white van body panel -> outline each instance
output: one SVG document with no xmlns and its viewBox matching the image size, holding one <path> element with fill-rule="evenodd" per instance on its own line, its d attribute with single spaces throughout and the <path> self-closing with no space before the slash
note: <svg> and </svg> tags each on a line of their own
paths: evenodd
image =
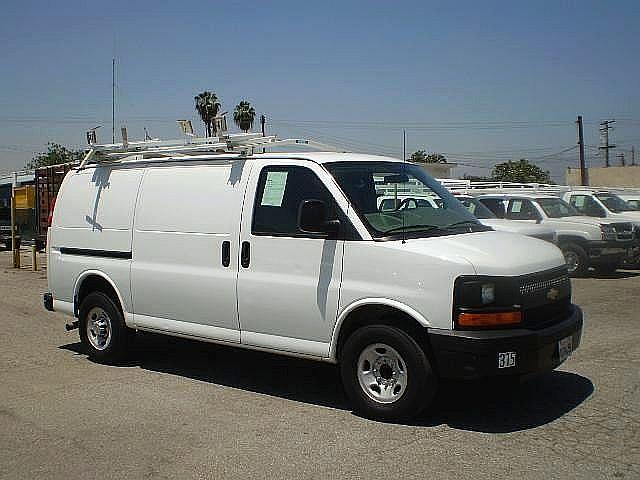
<svg viewBox="0 0 640 480">
<path fill-rule="evenodd" d="M 56 300 L 73 304 L 81 280 L 90 272 L 98 273 L 114 287 L 119 296 L 126 320 L 130 319 L 126 313 L 133 312 L 130 285 L 130 260 L 126 258 L 115 258 L 102 256 L 63 254 L 64 249 L 78 250 L 101 251 L 126 257 L 131 253 L 132 222 L 138 188 L 143 174 L 143 169 L 116 169 L 109 166 L 100 166 L 80 172 L 71 171 L 66 177 L 58 194 L 57 203 L 64 207 L 55 209 L 52 226 L 49 230 L 49 244 L 48 273 L 51 290 Z"/>
<path fill-rule="evenodd" d="M 454 281 L 460 275 L 522 275 L 542 270 L 554 268 L 564 263 L 564 259 L 559 249 L 551 243 L 529 237 L 503 232 L 478 232 L 466 234 L 406 240 L 381 242 L 348 242 L 345 247 L 343 279 L 340 297 L 340 316 L 353 309 L 356 304 L 370 298 L 372 303 L 379 303 L 378 298 L 391 299 L 404 307 L 402 309 L 424 326 L 447 329 L 452 327 L 452 306 Z M 527 251 L 527 256 L 523 257 L 522 251 Z"/>
<path fill-rule="evenodd" d="M 240 339 L 236 297 L 237 256 L 231 255 L 229 267 L 222 266 L 222 242 L 231 242 L 230 251 L 237 252 L 239 225 L 245 186 L 251 166 L 246 161 L 239 159 L 227 164 L 211 165 L 159 165 L 148 168 L 140 190 L 135 218 L 131 280 L 133 290 L 134 320 L 136 327 L 204 336 L 211 334 L 222 340 L 239 343 Z"/>
</svg>

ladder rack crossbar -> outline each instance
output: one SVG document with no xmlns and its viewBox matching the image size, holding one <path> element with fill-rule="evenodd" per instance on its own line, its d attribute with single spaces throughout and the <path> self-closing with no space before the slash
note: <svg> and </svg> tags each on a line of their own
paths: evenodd
<svg viewBox="0 0 640 480">
<path fill-rule="evenodd" d="M 269 148 L 277 146 L 295 146 L 311 148 L 320 150 L 337 151 L 335 147 L 311 140 L 296 138 L 280 139 L 275 135 L 265 136 L 257 134 L 234 134 L 225 136 L 204 138 L 190 138 L 178 140 L 149 140 L 134 142 L 97 145 L 91 145 L 89 150 L 80 164 L 79 169 L 85 168 L 89 163 L 112 163 L 121 161 L 142 160 L 148 160 L 155 157 L 186 156 L 193 160 L 193 155 L 202 154 L 226 154 L 235 153 L 243 155 L 253 154 L 258 148 Z"/>
</svg>

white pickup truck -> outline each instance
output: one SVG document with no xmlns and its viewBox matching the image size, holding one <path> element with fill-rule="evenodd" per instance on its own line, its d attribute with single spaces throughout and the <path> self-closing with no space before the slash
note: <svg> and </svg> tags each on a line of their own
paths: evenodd
<svg viewBox="0 0 640 480">
<path fill-rule="evenodd" d="M 574 276 L 585 275 L 590 266 L 601 272 L 612 272 L 630 255 L 635 244 L 633 226 L 630 222 L 617 221 L 607 218 L 596 218 L 583 215 L 557 196 L 532 193 L 481 194 L 478 199 L 498 216 L 502 218 L 546 225 L 555 230 L 558 237 L 558 244 L 565 256 L 569 272 Z"/>
<path fill-rule="evenodd" d="M 527 224 L 510 220 L 499 218 L 490 210 L 472 196 L 457 194 L 454 193 L 455 198 L 463 204 L 466 209 L 484 225 L 491 227 L 494 231 L 499 231 L 519 234 L 528 236 L 551 242 L 556 244 L 556 235 L 554 230 L 545 226 L 533 224 Z M 384 212 L 410 210 L 420 208 L 442 208 L 441 202 L 437 199 L 427 195 L 406 193 L 401 195 L 385 195 L 378 197 L 377 203 L 379 211 Z"/>
</svg>

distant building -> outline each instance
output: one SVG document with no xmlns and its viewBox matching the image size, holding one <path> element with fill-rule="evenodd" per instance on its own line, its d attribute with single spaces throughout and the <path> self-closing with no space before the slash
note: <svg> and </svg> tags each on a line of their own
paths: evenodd
<svg viewBox="0 0 640 480">
<path fill-rule="evenodd" d="M 589 186 L 602 187 L 631 187 L 640 188 L 640 166 L 636 165 L 618 166 L 589 168 L 587 171 L 588 182 Z M 566 184 L 574 186 L 581 185 L 581 177 L 579 168 L 569 167 L 566 174 Z"/>
<path fill-rule="evenodd" d="M 452 178 L 452 170 L 458 165 L 455 163 L 428 163 L 416 162 L 416 164 L 424 168 L 429 174 L 435 178 Z"/>
</svg>

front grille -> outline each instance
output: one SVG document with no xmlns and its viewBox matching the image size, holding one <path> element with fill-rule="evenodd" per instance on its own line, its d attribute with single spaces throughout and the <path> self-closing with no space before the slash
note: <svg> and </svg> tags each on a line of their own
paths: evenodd
<svg viewBox="0 0 640 480">
<path fill-rule="evenodd" d="M 564 272 L 554 272 L 552 276 L 543 276 L 542 278 L 524 279 L 521 283 L 519 289 L 521 295 L 526 296 L 549 288 L 560 286 L 565 286 L 570 283 L 568 273 Z"/>
<path fill-rule="evenodd" d="M 634 236 L 634 231 L 632 223 L 616 223 L 612 225 L 616 233 L 617 240 L 632 240 Z"/>
<path fill-rule="evenodd" d="M 546 271 L 521 277 L 519 289 L 523 314 L 523 324 L 530 328 L 540 328 L 563 320 L 569 313 L 571 301 L 571 285 L 566 266 Z"/>
</svg>

